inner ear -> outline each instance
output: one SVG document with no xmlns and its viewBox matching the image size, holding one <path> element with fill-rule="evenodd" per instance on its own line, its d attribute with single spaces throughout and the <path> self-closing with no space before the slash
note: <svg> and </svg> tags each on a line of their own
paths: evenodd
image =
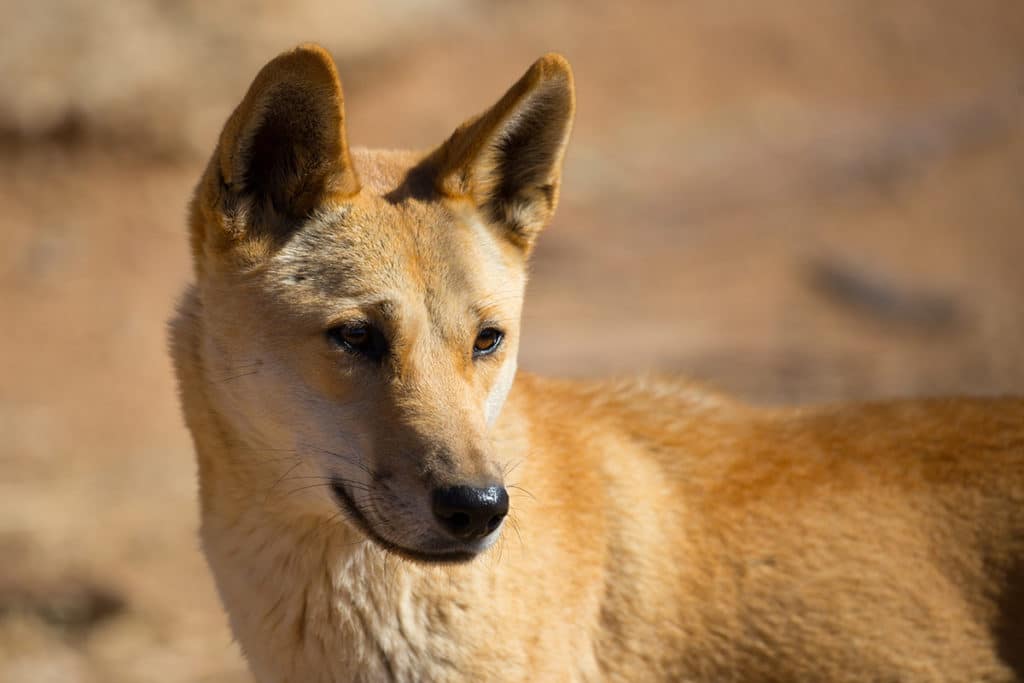
<svg viewBox="0 0 1024 683">
<path fill-rule="evenodd" d="M 358 180 L 352 167 L 346 139 L 342 90 L 332 58 L 319 46 L 305 45 L 278 57 L 263 68 L 226 125 L 220 141 L 220 164 L 224 183 L 236 200 L 244 200 L 255 214 L 249 217 L 255 221 L 267 210 L 280 217 L 299 218 L 307 216 L 330 196 L 354 194 L 359 188 Z"/>
<path fill-rule="evenodd" d="M 240 154 L 240 191 L 257 198 L 267 200 L 276 212 L 291 217 L 300 217 L 308 214 L 328 190 L 335 172 L 335 160 L 342 152 L 332 130 L 333 112 L 323 110 L 323 103 L 300 85 L 285 84 L 270 94 Z"/>
<path fill-rule="evenodd" d="M 556 193 L 565 142 L 568 136 L 571 119 L 565 116 L 568 106 L 563 89 L 548 88 L 534 94 L 497 134 L 482 168 L 476 171 L 484 175 L 482 186 L 489 181 L 495 185 L 482 194 L 492 220 L 507 223 L 508 227 L 518 233 L 526 232 L 534 223 L 543 223 L 555 209 Z M 535 225 L 537 231 L 543 225 Z"/>
<path fill-rule="evenodd" d="M 528 250 L 538 233 L 550 220 L 556 208 L 561 177 L 562 162 L 571 130 L 574 110 L 574 91 L 571 71 L 567 61 L 558 55 L 547 55 L 536 62 L 518 82 L 487 112 L 463 124 L 434 155 L 439 168 L 439 188 L 445 195 L 469 197 L 491 222 L 503 228 L 507 237 Z"/>
</svg>

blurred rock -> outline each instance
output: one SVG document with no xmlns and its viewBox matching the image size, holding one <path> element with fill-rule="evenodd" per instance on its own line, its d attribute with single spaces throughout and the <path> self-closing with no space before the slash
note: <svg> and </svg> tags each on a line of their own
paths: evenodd
<svg viewBox="0 0 1024 683">
<path fill-rule="evenodd" d="M 7 576 L 0 579 L 0 619 L 17 614 L 35 616 L 48 625 L 73 634 L 80 634 L 123 612 L 126 606 L 124 598 L 111 588 L 89 578 L 69 573 L 61 577 L 49 580 L 42 580 L 25 576 L 19 578 Z"/>
</svg>

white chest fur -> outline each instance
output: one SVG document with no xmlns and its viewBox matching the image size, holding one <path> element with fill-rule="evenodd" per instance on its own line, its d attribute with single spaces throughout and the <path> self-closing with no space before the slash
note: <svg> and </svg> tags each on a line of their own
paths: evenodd
<svg viewBox="0 0 1024 683">
<path fill-rule="evenodd" d="M 458 673 L 455 663 L 458 652 L 447 626 L 450 622 L 445 608 L 424 600 L 417 584 L 434 579 L 448 580 L 442 568 L 419 568 L 389 556 L 375 546 L 356 537 L 339 522 L 328 525 L 321 520 L 294 523 L 290 528 L 272 527 L 242 518 L 228 526 L 208 519 L 203 528 L 204 545 L 235 634 L 259 683 L 304 682 L 442 680 Z"/>
</svg>

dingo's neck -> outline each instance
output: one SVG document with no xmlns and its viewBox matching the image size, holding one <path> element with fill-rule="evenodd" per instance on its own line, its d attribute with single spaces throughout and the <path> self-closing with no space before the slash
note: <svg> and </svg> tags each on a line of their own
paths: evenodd
<svg viewBox="0 0 1024 683">
<path fill-rule="evenodd" d="M 411 603 L 416 569 L 393 559 L 349 529 L 344 522 L 313 518 L 282 518 L 256 505 L 247 510 L 205 510 L 202 533 L 203 543 L 225 604 L 229 607 L 233 629 L 259 680 L 342 681 L 354 671 L 366 672 L 369 681 L 394 678 L 396 666 L 409 666 L 418 649 L 415 635 L 416 606 Z"/>
</svg>

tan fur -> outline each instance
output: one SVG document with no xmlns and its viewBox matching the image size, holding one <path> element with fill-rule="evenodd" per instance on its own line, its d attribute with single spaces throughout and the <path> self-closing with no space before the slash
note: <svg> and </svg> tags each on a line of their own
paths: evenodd
<svg viewBox="0 0 1024 683">
<path fill-rule="evenodd" d="M 197 278 L 173 325 L 173 350 L 199 462 L 203 544 L 234 631 L 259 681 L 862 681 L 1024 681 L 1024 399 L 950 399 L 799 410 L 757 410 L 681 381 L 561 382 L 520 374 L 504 400 L 515 366 L 526 257 L 557 204 L 561 162 L 574 113 L 572 77 L 564 58 L 544 56 L 493 108 L 459 128 L 443 146 L 426 153 L 348 150 L 340 87 L 331 58 L 319 47 L 305 45 L 270 62 L 230 119 L 197 192 L 190 217 Z M 512 495 L 511 512 L 492 546 L 452 547 L 433 522 L 427 501 L 431 487 L 504 481 Z M 332 346 L 324 331 L 350 320 L 366 320 L 381 329 L 391 345 L 379 364 Z M 474 359 L 470 348 L 483 324 L 501 327 L 506 339 L 495 355 Z M 331 490 L 339 481 L 364 517 L 358 520 Z"/>
</svg>

